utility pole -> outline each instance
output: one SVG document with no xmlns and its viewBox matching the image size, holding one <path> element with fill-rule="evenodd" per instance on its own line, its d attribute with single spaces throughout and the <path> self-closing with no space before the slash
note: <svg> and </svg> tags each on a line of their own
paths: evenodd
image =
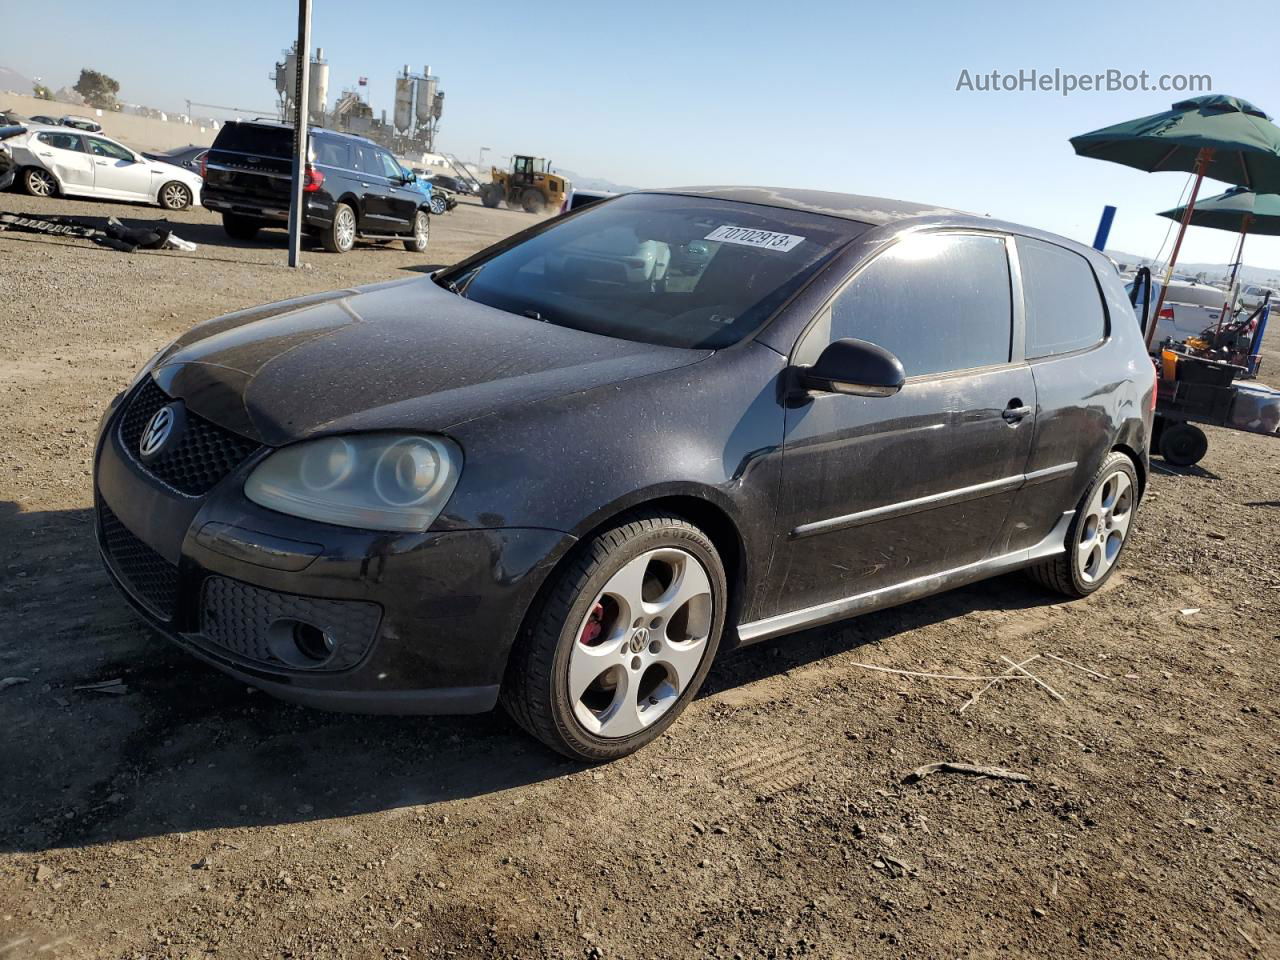
<svg viewBox="0 0 1280 960">
<path fill-rule="evenodd" d="M 299 0 L 298 30 L 295 81 L 295 127 L 289 224 L 289 245 L 288 266 L 295 268 L 300 267 L 301 238 L 304 215 L 304 181 L 308 150 L 309 87 L 312 1 L 308 0 Z"/>
</svg>

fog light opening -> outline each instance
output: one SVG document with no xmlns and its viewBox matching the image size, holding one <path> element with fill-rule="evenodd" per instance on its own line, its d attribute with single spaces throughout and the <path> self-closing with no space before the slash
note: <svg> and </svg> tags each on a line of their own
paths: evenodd
<svg viewBox="0 0 1280 960">
<path fill-rule="evenodd" d="M 313 668 L 321 666 L 331 659 L 336 649 L 336 640 L 329 632 L 313 624 L 293 619 L 279 619 L 270 624 L 267 637 L 272 656 L 286 664 L 298 668 Z"/>
<path fill-rule="evenodd" d="M 293 628 L 293 640 L 299 652 L 305 657 L 317 663 L 327 660 L 333 653 L 335 646 L 333 639 L 329 634 L 312 624 L 297 622 Z"/>
</svg>

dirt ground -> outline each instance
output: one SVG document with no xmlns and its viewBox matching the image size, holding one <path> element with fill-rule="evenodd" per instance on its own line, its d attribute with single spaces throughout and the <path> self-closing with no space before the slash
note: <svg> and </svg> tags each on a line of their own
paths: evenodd
<svg viewBox="0 0 1280 960">
<path fill-rule="evenodd" d="M 195 321 L 275 298 L 389 278 L 455 259 L 529 222 L 526 215 L 466 205 L 434 222 L 429 255 L 367 246 L 346 257 L 310 252 L 303 272 L 284 268 L 284 238 L 232 246 L 205 211 L 173 216 L 198 253 L 119 253 L 74 242 L 0 234 L 0 676 L 29 680 L 0 689 L 0 957 L 743 957 L 1280 957 L 1280 742 L 1276 734 L 1280 673 L 1280 442 L 1217 430 L 1201 466 L 1175 471 L 1157 461 L 1123 570 L 1091 600 L 1064 604 L 1016 575 L 756 647 L 717 664 L 704 691 L 668 735 L 634 757 L 595 769 L 557 758 L 518 732 L 501 713 L 467 718 L 373 718 L 322 713 L 278 703 L 196 662 L 147 631 L 110 587 L 92 545 L 90 459 L 99 412 L 150 353 Z M 159 210 L 0 195 L 1 209 L 157 220 Z M 1030 681 L 997 684 L 960 712 L 982 684 L 865 670 L 866 666 L 985 677 L 1039 654 L 1029 666 L 1058 696 Z M 1030 776 L 1029 783 L 939 773 L 910 785 L 904 775 L 935 760 L 998 765 Z M 122 694 L 76 688 L 118 677 Z"/>
</svg>

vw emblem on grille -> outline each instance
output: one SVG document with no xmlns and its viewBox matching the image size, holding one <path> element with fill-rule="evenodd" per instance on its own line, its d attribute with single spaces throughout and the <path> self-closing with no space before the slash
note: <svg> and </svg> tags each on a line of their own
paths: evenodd
<svg viewBox="0 0 1280 960">
<path fill-rule="evenodd" d="M 139 444 L 139 453 L 143 460 L 151 460 L 162 454 L 180 434 L 183 424 L 182 409 L 179 404 L 173 403 L 160 408 L 149 420 L 143 430 Z"/>
</svg>

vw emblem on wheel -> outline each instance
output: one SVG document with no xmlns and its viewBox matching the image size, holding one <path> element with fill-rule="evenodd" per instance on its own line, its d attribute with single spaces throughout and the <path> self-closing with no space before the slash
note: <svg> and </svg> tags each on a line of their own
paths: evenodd
<svg viewBox="0 0 1280 960">
<path fill-rule="evenodd" d="M 156 412 L 147 423 L 142 433 L 139 444 L 139 454 L 145 460 L 153 459 L 165 451 L 170 442 L 180 431 L 180 418 L 181 408 L 176 404 L 169 404 Z"/>
<path fill-rule="evenodd" d="M 639 628 L 634 631 L 630 641 L 630 648 L 633 653 L 638 653 L 648 645 L 649 637 L 649 631 L 644 628 Z"/>
</svg>

